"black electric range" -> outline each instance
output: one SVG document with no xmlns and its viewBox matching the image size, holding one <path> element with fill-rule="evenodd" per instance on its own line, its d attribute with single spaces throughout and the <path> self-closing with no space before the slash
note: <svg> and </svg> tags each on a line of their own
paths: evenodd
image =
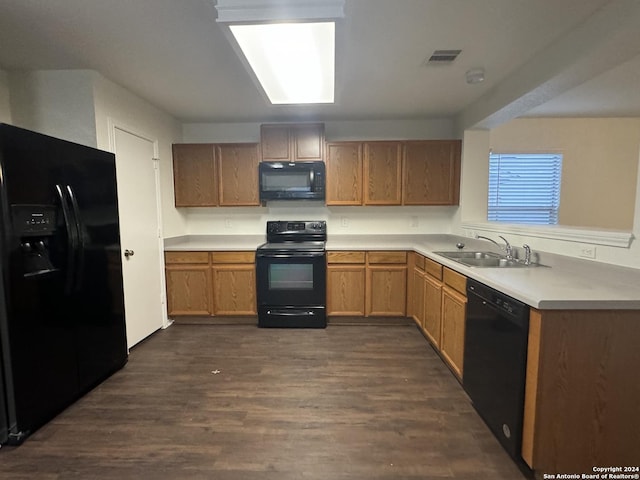
<svg viewBox="0 0 640 480">
<path fill-rule="evenodd" d="M 300 328 L 326 328 L 326 253 L 325 244 L 327 236 L 326 221 L 267 221 L 267 243 L 258 247 L 256 254 L 256 283 L 258 314 L 258 326 L 263 327 Z"/>
</svg>

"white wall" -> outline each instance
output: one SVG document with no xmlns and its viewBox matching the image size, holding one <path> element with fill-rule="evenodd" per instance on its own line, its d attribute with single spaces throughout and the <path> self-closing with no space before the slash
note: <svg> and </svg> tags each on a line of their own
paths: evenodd
<svg viewBox="0 0 640 480">
<path fill-rule="evenodd" d="M 312 202 L 270 202 L 264 207 L 190 208 L 184 209 L 188 227 L 187 234 L 224 235 L 234 235 L 243 234 L 264 235 L 267 220 L 326 220 L 330 235 L 379 234 L 417 234 L 451 232 L 452 219 L 458 207 L 329 207 Z"/>
<path fill-rule="evenodd" d="M 162 212 L 163 236 L 170 236 L 183 235 L 186 229 L 184 215 L 176 210 L 174 206 L 172 159 L 171 144 L 181 142 L 181 128 L 179 123 L 171 116 L 99 74 L 93 72 L 93 92 L 95 111 L 95 120 L 97 144 L 98 148 L 105 150 L 110 150 L 109 137 L 109 122 L 128 129 L 149 139 L 157 141 L 160 177 L 160 191 L 162 206 Z"/>
<path fill-rule="evenodd" d="M 187 234 L 264 234 L 266 220 L 309 219 L 327 220 L 331 235 L 346 234 L 409 234 L 449 232 L 458 207 L 328 207 L 319 202 L 269 202 L 266 207 L 208 208 L 198 208 L 176 209 L 185 217 Z M 454 137 L 453 122 L 448 119 L 414 120 L 401 119 L 397 120 L 361 121 L 325 121 L 325 136 L 328 141 L 369 140 L 449 139 Z M 258 142 L 260 138 L 260 123 L 208 124 L 183 124 L 183 143 L 235 142 Z"/>
<path fill-rule="evenodd" d="M 0 123 L 4 123 L 11 124 L 12 120 L 10 101 L 9 81 L 8 74 L 4 71 L 0 69 Z"/>
<path fill-rule="evenodd" d="M 94 111 L 92 82 L 94 74 L 88 70 L 49 70 L 42 71 L 10 72 L 9 77 L 10 100 L 13 124 L 17 126 L 96 148 L 95 115 Z"/>
<path fill-rule="evenodd" d="M 490 148 L 496 153 L 563 153 L 559 223 L 564 225 L 594 228 L 604 228 L 628 230 L 632 229 L 636 191 L 636 181 L 640 148 L 640 118 L 523 118 L 514 120 L 491 130 Z"/>
<path fill-rule="evenodd" d="M 465 131 L 463 147 L 460 214 L 452 226 L 452 233 L 470 236 L 476 233 L 472 228 L 464 228 L 465 223 L 484 223 L 489 230 L 477 232 L 494 238 L 502 234 L 514 245 L 529 244 L 533 250 L 543 251 L 576 257 L 580 256 L 581 250 L 585 245 L 579 241 L 560 240 L 547 237 L 536 232 L 536 235 L 516 234 L 509 232 L 497 222 L 486 223 L 488 153 L 491 146 L 491 132 L 487 130 Z M 635 197 L 634 224 L 632 230 L 634 238 L 628 248 L 602 245 L 586 245 L 595 249 L 595 260 L 640 269 L 640 242 L 636 239 L 640 238 L 640 194 Z M 640 188 L 640 152 L 636 161 L 638 166 L 631 175 L 635 180 L 637 187 Z"/>
<path fill-rule="evenodd" d="M 325 136 L 327 141 L 369 140 L 407 140 L 430 139 L 449 139 L 456 138 L 452 119 L 435 119 L 409 120 L 406 119 L 390 120 L 329 121 L 325 121 Z M 183 125 L 183 143 L 236 142 L 260 142 L 260 123 L 188 123 Z"/>
<path fill-rule="evenodd" d="M 183 235 L 186 230 L 184 216 L 173 207 L 172 143 L 181 141 L 182 133 L 180 124 L 169 115 L 94 71 L 86 70 L 57 70 L 59 71 L 0 72 L 0 120 L 46 134 L 109 151 L 109 122 L 124 126 L 158 143 L 158 150 L 163 217 L 163 233 L 168 236 Z"/>
</svg>

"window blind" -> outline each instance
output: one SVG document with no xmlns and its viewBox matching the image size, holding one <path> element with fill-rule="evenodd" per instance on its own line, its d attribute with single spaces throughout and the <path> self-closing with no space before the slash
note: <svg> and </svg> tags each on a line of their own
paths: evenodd
<svg viewBox="0 0 640 480">
<path fill-rule="evenodd" d="M 562 154 L 507 154 L 491 153 L 489 164 L 488 220 L 501 222 L 535 224 L 557 224 L 560 198 L 560 187 L 562 163 Z"/>
</svg>

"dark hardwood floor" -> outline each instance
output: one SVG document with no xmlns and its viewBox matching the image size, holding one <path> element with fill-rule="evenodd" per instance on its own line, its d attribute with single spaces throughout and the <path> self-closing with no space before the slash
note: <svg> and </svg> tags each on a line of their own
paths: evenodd
<svg viewBox="0 0 640 480">
<path fill-rule="evenodd" d="M 178 324 L 159 332 L 132 350 L 127 366 L 37 431 L 21 447 L 3 447 L 0 451 L 0 479 L 190 479 L 243 480 L 468 479 L 515 480 L 525 478 L 479 418 L 459 384 L 414 325 L 367 326 L 330 324 L 326 330 L 259 329 L 252 325 L 200 325 Z"/>
</svg>

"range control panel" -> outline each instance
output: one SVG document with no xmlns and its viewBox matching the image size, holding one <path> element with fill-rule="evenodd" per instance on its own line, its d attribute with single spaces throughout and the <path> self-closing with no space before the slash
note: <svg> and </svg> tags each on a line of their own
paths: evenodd
<svg viewBox="0 0 640 480">
<path fill-rule="evenodd" d="M 274 234 L 297 233 L 303 234 L 306 233 L 321 233 L 326 232 L 326 221 L 267 221 L 267 234 Z"/>
<path fill-rule="evenodd" d="M 291 241 L 295 242 L 310 241 L 326 241 L 327 235 L 327 230 L 326 221 L 267 221 L 267 238 L 268 242 L 272 242 Z"/>
</svg>

